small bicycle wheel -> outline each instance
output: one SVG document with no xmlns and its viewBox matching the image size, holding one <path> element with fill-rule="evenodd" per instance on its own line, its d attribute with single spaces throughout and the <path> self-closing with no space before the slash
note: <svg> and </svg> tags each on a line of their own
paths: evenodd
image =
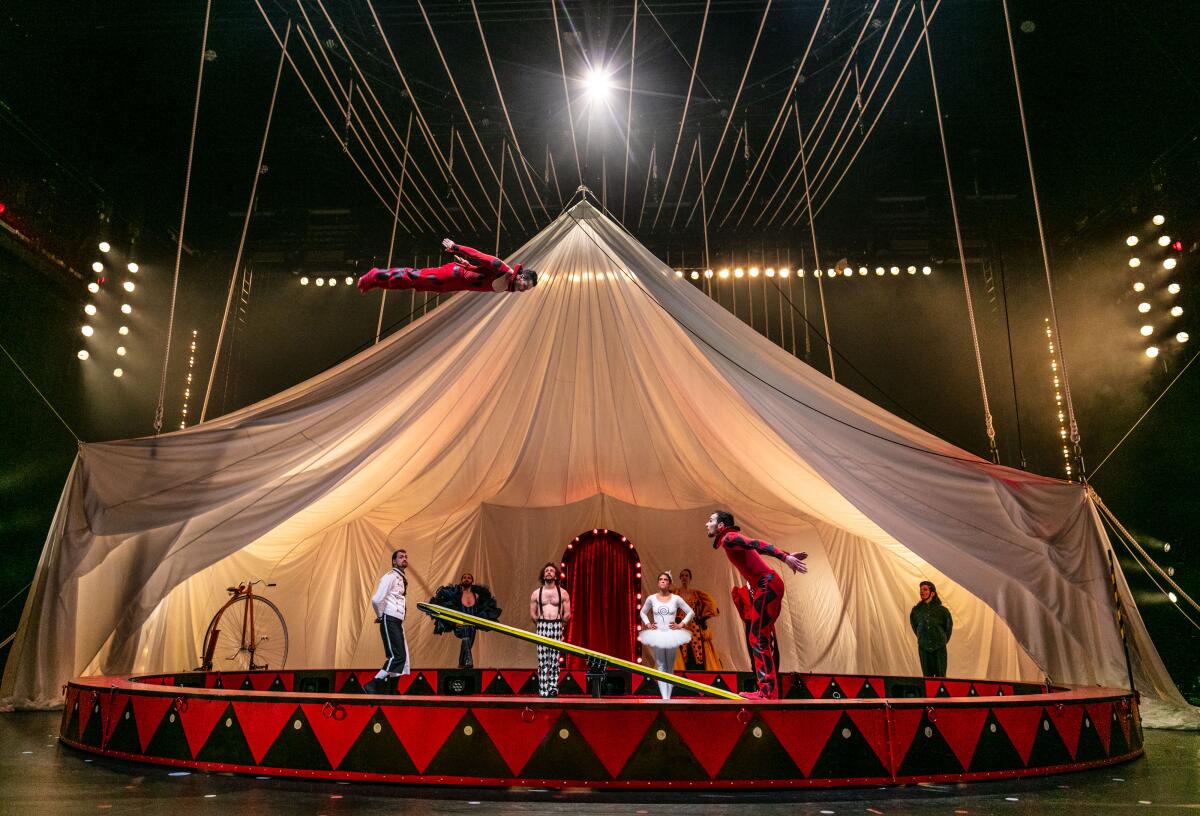
<svg viewBox="0 0 1200 816">
<path fill-rule="evenodd" d="M 248 598 L 243 594 L 229 602 L 209 628 L 215 627 L 218 632 L 212 660 L 214 670 L 221 671 L 283 669 L 286 663 L 288 648 L 287 628 L 280 610 L 269 600 L 259 597 Z"/>
</svg>

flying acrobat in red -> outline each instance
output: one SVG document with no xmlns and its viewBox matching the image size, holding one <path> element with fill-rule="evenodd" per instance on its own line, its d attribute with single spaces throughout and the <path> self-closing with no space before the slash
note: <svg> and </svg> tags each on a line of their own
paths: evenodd
<svg viewBox="0 0 1200 816">
<path fill-rule="evenodd" d="M 466 246 L 456 244 L 448 238 L 441 242 L 445 250 L 453 254 L 454 260 L 441 266 L 428 268 L 397 268 L 385 269 L 373 268 L 358 279 L 358 289 L 364 293 L 375 288 L 432 292 L 469 291 L 495 291 L 522 292 L 537 285 L 537 272 L 518 264 L 511 268 L 500 259 Z"/>
</svg>

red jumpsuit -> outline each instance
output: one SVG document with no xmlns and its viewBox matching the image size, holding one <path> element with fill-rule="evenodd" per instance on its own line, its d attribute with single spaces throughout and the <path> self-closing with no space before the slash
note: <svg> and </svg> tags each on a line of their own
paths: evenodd
<svg viewBox="0 0 1200 816">
<path fill-rule="evenodd" d="M 507 291 L 514 291 L 516 276 L 521 267 L 519 263 L 514 269 L 499 259 L 463 245 L 455 245 L 449 250 L 459 256 L 456 260 L 438 267 L 426 268 L 399 268 L 385 269 L 373 268 L 358 279 L 358 288 L 364 293 L 375 288 L 409 290 L 431 292 L 470 291 L 492 291 L 494 280 L 503 276 L 508 278 Z"/>
<path fill-rule="evenodd" d="M 752 588 L 753 619 L 749 621 L 747 634 L 758 687 L 764 698 L 776 699 L 778 693 L 777 660 L 773 647 L 775 622 L 780 614 L 784 587 L 783 579 L 767 566 L 759 553 L 783 560 L 789 555 L 768 542 L 744 537 L 737 526 L 726 528 L 714 541 L 714 548 L 722 548 L 730 561 Z"/>
</svg>

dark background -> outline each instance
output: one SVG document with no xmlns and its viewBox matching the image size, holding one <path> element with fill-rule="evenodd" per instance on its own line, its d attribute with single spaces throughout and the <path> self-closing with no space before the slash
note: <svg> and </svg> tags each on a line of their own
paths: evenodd
<svg viewBox="0 0 1200 816">
<path fill-rule="evenodd" d="M 94 441 L 152 434 L 163 362 L 204 11 L 203 3 L 9 3 L 0 18 L 0 342 L 81 440 Z M 507 164 L 501 245 L 511 252 L 556 215 L 582 179 L 648 247 L 681 269 L 802 265 L 811 273 L 791 293 L 819 327 L 807 219 L 767 226 L 797 147 L 794 128 L 785 134 L 757 192 L 730 206 L 760 154 L 822 6 L 813 0 L 774 1 L 740 101 L 728 116 L 765 3 L 754 0 L 713 0 L 674 169 L 669 171 L 706 4 L 700 0 L 653 0 L 639 7 L 628 184 L 623 181 L 633 4 L 562 3 L 558 11 L 581 164 L 577 172 L 549 2 L 480 0 L 479 14 L 529 174 L 522 190 Z M 1200 10 L 1189 2 L 1014 3 L 1010 10 L 1063 339 L 1086 465 L 1093 470 L 1191 359 L 1196 346 L 1171 339 L 1181 329 L 1200 338 L 1194 290 L 1200 222 L 1200 64 L 1193 51 Z M 295 30 L 289 49 L 331 123 L 329 128 L 290 69 L 285 68 L 209 416 L 241 407 L 314 375 L 373 340 L 379 304 L 342 282 L 386 261 L 393 217 L 346 157 L 355 156 L 390 205 L 411 104 L 364 0 L 325 2 L 336 33 L 315 1 L 263 4 L 281 34 L 289 17 L 344 84 L 359 65 L 388 116 L 375 129 L 359 90 L 351 130 Z M 824 286 L 841 382 L 979 455 L 988 452 L 927 62 L 920 48 L 844 181 L 821 188 L 816 226 L 823 264 L 933 266 L 933 275 L 840 278 Z M 998 0 L 944 0 L 931 27 L 941 102 L 1000 461 L 1055 476 L 1065 475 L 1044 325 L 1049 307 L 1001 8 Z M 164 406 L 163 431 L 179 427 L 192 331 L 198 332 L 188 424 L 198 418 L 280 53 L 253 1 L 213 5 Z M 405 211 L 392 255 L 396 264 L 436 262 L 442 236 L 492 249 L 496 189 L 484 160 L 498 164 L 508 132 L 469 1 L 426 0 L 425 9 L 487 154 L 477 147 L 417 4 L 378 2 L 374 9 L 443 153 L 458 130 L 484 183 L 478 183 L 457 144 L 453 175 L 484 218 L 463 212 L 414 125 Z M 1189 369 L 1091 480 L 1099 494 L 1184 589 L 1197 595 L 1198 376 Z M 6 356 L 0 364 L 0 604 L 0 639 L 13 631 L 77 442 Z M 811 129 L 865 23 L 867 32 L 852 61 L 864 73 L 893 6 L 831 0 L 795 94 L 802 126 Z M 1140 608 L 1175 679 L 1194 700 L 1200 694 L 1198 632 L 1117 546 Z M 828 363 L 818 337 L 779 323 L 777 290 L 759 279 L 757 312 L 751 315 L 747 280 L 738 281 L 738 315 L 824 371 Z M 707 161 L 731 121 L 706 189 L 709 259 L 697 213 L 698 171 L 687 164 L 698 135 Z M 861 127 L 851 123 L 842 170 L 915 40 L 912 23 Z M 1144 279 L 1162 355 L 1148 360 L 1130 284 Z M 588 105 L 578 80 L 590 65 L 611 65 L 616 88 L 602 104 Z M 132 303 L 123 378 L 113 378 L 116 306 Z M 818 166 L 853 103 L 853 87 L 808 159 Z M 390 298 L 384 329 L 402 326 L 415 304 L 406 296 Z M 98 304 L 97 335 L 86 343 L 79 333 L 85 302 Z M 130 258 L 141 264 L 132 296 L 117 289 Z M 1141 272 L 1127 267 L 1129 234 L 1140 235 Z M 97 259 L 107 264 L 99 296 L 86 292 Z M 380 148 L 377 171 L 361 142 L 365 130 Z M 336 287 L 300 286 L 300 277 L 338 277 Z M 1179 261 L 1171 276 L 1150 271 L 1167 254 Z M 902 0 L 884 55 L 912 4 Z M 715 283 L 721 302 L 732 308 L 732 282 Z M 1169 302 L 1185 308 L 1177 320 L 1162 316 Z M 1172 299 L 1163 288 L 1169 278 L 1183 287 Z M 1151 243 L 1165 232 L 1179 249 Z M 727 167 L 729 187 L 714 202 Z M 780 217 L 800 200 L 793 190 Z"/>
</svg>

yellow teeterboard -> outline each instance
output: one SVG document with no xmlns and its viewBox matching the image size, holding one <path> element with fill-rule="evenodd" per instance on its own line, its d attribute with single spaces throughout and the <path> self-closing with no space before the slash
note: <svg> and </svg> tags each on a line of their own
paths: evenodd
<svg viewBox="0 0 1200 816">
<path fill-rule="evenodd" d="M 572 644 L 543 637 L 537 634 L 496 622 L 483 619 L 433 604 L 418 602 L 417 607 L 428 614 L 461 625 L 466 625 L 511 636 L 528 642 L 550 646 L 555 649 L 582 657 L 600 659 L 612 666 L 616 666 L 638 674 L 729 700 L 743 700 L 738 694 L 719 688 L 608 655 Z"/>
</svg>

